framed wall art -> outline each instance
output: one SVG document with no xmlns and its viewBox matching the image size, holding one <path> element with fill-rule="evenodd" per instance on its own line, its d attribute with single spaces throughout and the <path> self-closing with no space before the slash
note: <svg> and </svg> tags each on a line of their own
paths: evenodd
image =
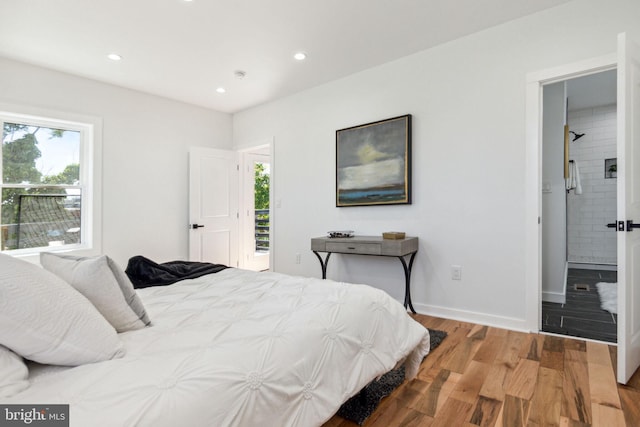
<svg viewBox="0 0 640 427">
<path fill-rule="evenodd" d="M 356 126 L 336 131 L 336 207 L 378 205 L 411 204 L 411 114 L 401 116 Z"/>
</svg>

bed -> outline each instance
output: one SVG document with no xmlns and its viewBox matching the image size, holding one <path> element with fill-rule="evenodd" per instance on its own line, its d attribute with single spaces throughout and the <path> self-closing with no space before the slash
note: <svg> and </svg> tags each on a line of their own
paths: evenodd
<svg viewBox="0 0 640 427">
<path fill-rule="evenodd" d="M 429 350 L 429 331 L 411 318 L 402 305 L 380 290 L 367 286 L 265 272 L 259 273 L 233 268 L 164 286 L 152 286 L 129 293 L 133 288 L 117 265 L 107 257 L 81 258 L 53 256 L 55 266 L 46 270 L 0 254 L 0 348 L 12 358 L 15 367 L 25 359 L 38 360 L 25 363 L 29 376 L 21 370 L 4 390 L 3 404 L 70 404 L 70 426 L 319 426 L 332 417 L 343 403 L 374 379 L 404 363 L 407 378 L 412 379 Z M 85 300 L 98 309 L 96 313 L 113 326 L 112 316 L 83 286 L 95 287 L 101 281 L 92 276 L 98 269 L 119 286 L 133 320 L 106 332 L 95 325 L 90 333 L 78 331 L 77 336 L 90 341 L 83 350 L 96 346 L 95 354 L 77 356 L 73 344 L 63 357 L 47 354 L 56 344 L 23 342 L 24 336 L 13 337 L 9 329 L 24 326 L 24 315 L 15 310 L 11 313 L 9 300 L 21 299 L 16 282 L 26 289 L 38 282 L 34 292 L 41 293 L 51 286 L 64 296 L 60 306 L 52 295 L 28 304 L 53 304 L 49 311 L 65 313 L 70 300 L 87 311 Z M 0 353 L 0 373 L 8 371 L 9 362 Z M 84 320 L 86 313 L 76 317 L 76 323 L 92 323 Z M 48 328 L 60 319 L 47 320 L 42 328 Z M 90 261 L 94 263 L 84 271 L 79 267 Z M 95 265 L 98 258 L 104 260 L 99 269 Z M 38 327 L 29 332 L 36 337 Z M 67 324 L 53 329 L 70 328 Z"/>
</svg>

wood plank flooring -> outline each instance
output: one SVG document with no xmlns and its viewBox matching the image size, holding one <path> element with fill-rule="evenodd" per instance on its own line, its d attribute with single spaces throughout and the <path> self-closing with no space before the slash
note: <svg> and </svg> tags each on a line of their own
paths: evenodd
<svg viewBox="0 0 640 427">
<path fill-rule="evenodd" d="M 404 383 L 385 399 L 365 423 L 363 427 L 459 427 L 483 426 L 526 427 L 552 426 L 567 427 L 595 427 L 640 426 L 640 369 L 626 386 L 617 385 L 615 378 L 616 347 L 603 344 L 553 336 L 530 334 L 416 314 L 414 318 L 427 327 L 447 331 L 449 335 L 423 362 L 417 378 Z M 352 427 L 358 425 L 334 415 L 323 427 Z"/>
</svg>

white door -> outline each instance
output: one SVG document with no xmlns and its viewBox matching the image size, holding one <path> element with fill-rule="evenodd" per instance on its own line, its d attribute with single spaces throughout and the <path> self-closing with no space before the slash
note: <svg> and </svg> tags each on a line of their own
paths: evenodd
<svg viewBox="0 0 640 427">
<path fill-rule="evenodd" d="M 640 48 L 624 35 L 620 34 L 618 40 L 618 149 L 617 153 L 618 175 L 618 221 L 625 221 L 625 231 L 618 233 L 618 333 L 618 382 L 626 383 L 640 365 L 640 229 L 628 228 L 629 220 L 640 224 L 640 158 Z"/>
<path fill-rule="evenodd" d="M 269 200 L 269 184 L 266 190 L 266 194 L 256 194 L 256 169 L 264 171 L 261 175 L 269 181 L 270 171 L 270 158 L 269 154 L 247 153 L 243 155 L 243 171 L 244 175 L 243 184 L 243 211 L 244 219 L 242 228 L 244 236 L 243 240 L 244 256 L 242 264 L 243 268 L 256 271 L 268 270 L 270 266 L 270 211 L 269 207 L 260 206 L 256 207 L 256 197 L 266 198 L 267 204 Z"/>
<path fill-rule="evenodd" d="M 238 267 L 238 219 L 239 177 L 237 153 L 232 151 L 196 147 L 192 147 L 189 153 L 189 234 L 189 259 L 193 261 L 210 262 L 234 267 Z"/>
</svg>

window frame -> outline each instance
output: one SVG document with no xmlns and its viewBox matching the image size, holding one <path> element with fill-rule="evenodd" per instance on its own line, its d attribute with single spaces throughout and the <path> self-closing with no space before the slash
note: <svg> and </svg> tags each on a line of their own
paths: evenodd
<svg viewBox="0 0 640 427">
<path fill-rule="evenodd" d="M 5 250 L 0 249 L 1 253 L 13 256 L 38 256 L 42 252 L 57 252 L 80 251 L 87 254 L 101 253 L 101 164 L 97 156 L 101 151 L 102 122 L 99 118 L 68 113 L 25 107 L 4 105 L 0 103 L 0 122 L 4 130 L 4 122 L 32 125 L 80 132 L 80 152 L 79 156 L 80 166 L 80 185 L 38 184 L 22 184 L 4 183 L 0 173 L 0 190 L 4 188 L 32 188 L 38 186 L 50 188 L 79 188 L 81 192 L 81 230 L 80 243 L 57 246 L 47 246 L 32 248 Z M 2 171 L 2 148 L 0 144 L 0 171 Z"/>
</svg>

